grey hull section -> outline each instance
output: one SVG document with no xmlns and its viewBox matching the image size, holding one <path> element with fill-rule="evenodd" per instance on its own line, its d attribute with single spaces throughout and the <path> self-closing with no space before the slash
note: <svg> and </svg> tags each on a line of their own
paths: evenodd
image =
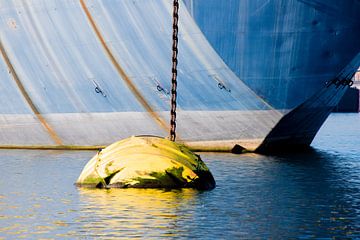
<svg viewBox="0 0 360 240">
<path fill-rule="evenodd" d="M 172 7 L 171 2 L 166 0 L 78 1 L 36 0 L 22 1 L 1 0 L 0 5 L 0 48 L 1 52 L 0 69 L 0 89 L 2 89 L 0 111 L 0 147 L 30 147 L 93 146 L 106 145 L 123 138 L 133 135 L 152 135 L 167 136 L 169 119 L 171 63 L 171 45 Z M 271 107 L 248 88 L 227 66 L 209 44 L 186 9 L 182 7 L 180 13 L 180 26 L 178 102 L 178 131 L 179 141 L 183 141 L 197 149 L 230 149 L 236 144 L 251 148 L 256 148 L 281 118 L 282 114 Z"/>
<path fill-rule="evenodd" d="M 298 106 L 320 91 L 326 82 L 335 78 L 339 73 L 360 51 L 360 1 L 356 0 L 231 0 L 224 1 L 215 0 L 185 0 L 186 4 L 204 34 L 217 52 L 225 62 L 237 75 L 243 81 L 260 96 L 277 109 L 292 109 Z"/>
</svg>

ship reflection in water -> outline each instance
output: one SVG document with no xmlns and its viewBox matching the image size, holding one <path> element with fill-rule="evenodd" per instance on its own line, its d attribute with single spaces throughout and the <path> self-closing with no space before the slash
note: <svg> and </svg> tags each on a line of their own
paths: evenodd
<svg viewBox="0 0 360 240">
<path fill-rule="evenodd" d="M 218 185 L 213 191 L 203 192 L 189 189 L 179 190 L 112 189 L 108 190 L 75 188 L 74 184 L 84 164 L 93 156 L 94 152 L 44 151 L 0 151 L 0 167 L 3 171 L 0 177 L 0 239 L 38 239 L 43 238 L 76 239 L 161 238 L 212 238 L 244 238 L 248 239 L 261 238 L 302 238 L 306 239 L 319 238 L 360 238 L 360 158 L 359 140 L 360 132 L 360 114 L 333 114 L 326 123 L 313 144 L 315 150 L 294 154 L 284 154 L 276 156 L 266 156 L 254 154 L 245 154 L 241 155 L 202 153 L 202 158 L 212 171 Z"/>
</svg>

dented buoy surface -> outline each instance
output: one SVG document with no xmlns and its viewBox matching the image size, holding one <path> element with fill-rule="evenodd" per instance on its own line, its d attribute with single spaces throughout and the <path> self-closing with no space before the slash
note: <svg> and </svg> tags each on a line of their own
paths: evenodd
<svg viewBox="0 0 360 240">
<path fill-rule="evenodd" d="M 199 156 L 190 151 L 186 146 L 168 140 L 163 138 L 151 136 L 135 136 L 117 142 L 98 152 L 87 164 L 84 168 L 76 183 L 77 186 L 104 188 L 192 188 L 203 190 L 209 190 L 215 187 L 215 181 L 211 173 L 208 168 Z"/>
</svg>

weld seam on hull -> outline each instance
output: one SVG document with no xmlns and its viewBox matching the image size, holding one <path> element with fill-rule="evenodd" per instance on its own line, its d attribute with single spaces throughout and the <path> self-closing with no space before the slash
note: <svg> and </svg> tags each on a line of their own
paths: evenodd
<svg viewBox="0 0 360 240">
<path fill-rule="evenodd" d="M 247 140 L 239 140 L 209 141 L 191 142 L 193 141 L 184 142 L 180 142 L 180 144 L 184 144 L 187 147 L 192 151 L 197 152 L 225 152 L 229 153 L 232 152 L 235 146 L 239 145 L 244 148 L 245 152 L 253 152 L 261 142 L 262 139 L 251 139 Z M 14 149 L 37 150 L 95 150 L 102 149 L 106 147 L 106 145 L 0 145 L 0 149 Z"/>
<path fill-rule="evenodd" d="M 35 34 L 38 40 L 37 41 L 41 47 L 44 53 L 48 59 L 55 73 L 55 76 L 63 81 L 68 78 L 64 75 L 64 71 L 62 71 L 56 62 L 56 54 L 50 49 L 52 48 L 47 46 L 46 42 L 42 34 L 41 33 L 39 25 L 35 19 L 36 19 L 30 9 L 29 5 L 30 4 L 26 1 L 23 2 L 24 7 L 28 12 L 28 17 Z M 80 101 L 76 98 L 72 97 L 72 101 L 76 102 L 76 105 L 81 109 L 85 109 L 82 102 Z M 74 90 L 71 88 L 67 88 L 67 92 L 71 91 L 76 97 L 76 93 L 72 91 Z M 73 78 L 72 81 L 74 81 Z M 80 110 L 83 111 L 85 110 Z"/>
<path fill-rule="evenodd" d="M 157 124 L 167 132 L 169 131 L 169 127 L 161 117 L 154 111 L 152 106 L 147 102 L 145 98 L 134 84 L 116 59 L 114 55 L 105 41 L 101 33 L 99 28 L 86 5 L 84 0 L 80 0 L 81 6 L 92 28 L 110 60 L 117 72 L 127 85 L 136 98 L 145 109 L 157 123 Z"/>
<path fill-rule="evenodd" d="M 49 135 L 54 142 L 59 145 L 62 145 L 62 141 L 58 135 L 53 128 L 49 125 L 45 119 L 41 114 L 29 95 L 26 90 L 16 72 L 6 52 L 3 44 L 1 40 L 0 41 L 0 48 L 1 54 L 5 62 L 11 73 L 11 75 L 22 95 L 25 99 L 30 108 Z"/>
<path fill-rule="evenodd" d="M 0 149 L 13 150 L 97 150 L 102 149 L 106 147 L 105 145 L 93 146 L 89 146 L 69 145 L 0 145 Z"/>
</svg>

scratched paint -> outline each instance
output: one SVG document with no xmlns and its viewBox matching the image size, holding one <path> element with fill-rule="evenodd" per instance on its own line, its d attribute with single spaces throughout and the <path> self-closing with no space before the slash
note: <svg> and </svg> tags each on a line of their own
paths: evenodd
<svg viewBox="0 0 360 240">
<path fill-rule="evenodd" d="M 91 25 L 103 47 L 115 68 L 119 74 L 122 79 L 124 80 L 128 87 L 137 99 L 146 110 L 155 120 L 159 125 L 167 131 L 168 131 L 169 127 L 164 121 L 153 109 L 139 91 L 138 89 L 127 74 L 126 74 L 124 69 L 121 67 L 119 63 L 114 56 L 114 55 L 108 46 L 95 22 L 84 1 L 85 0 L 80 0 L 81 5 Z"/>
<path fill-rule="evenodd" d="M 3 59 L 6 63 L 13 78 L 16 83 L 16 84 L 22 95 L 33 112 L 39 121 L 43 126 L 46 130 L 54 142 L 54 143 L 58 145 L 62 145 L 62 141 L 54 130 L 47 122 L 44 117 L 43 117 L 34 103 L 31 99 L 23 85 L 20 80 L 12 64 L 9 59 L 1 42 L 0 40 L 0 49 Z"/>
</svg>

